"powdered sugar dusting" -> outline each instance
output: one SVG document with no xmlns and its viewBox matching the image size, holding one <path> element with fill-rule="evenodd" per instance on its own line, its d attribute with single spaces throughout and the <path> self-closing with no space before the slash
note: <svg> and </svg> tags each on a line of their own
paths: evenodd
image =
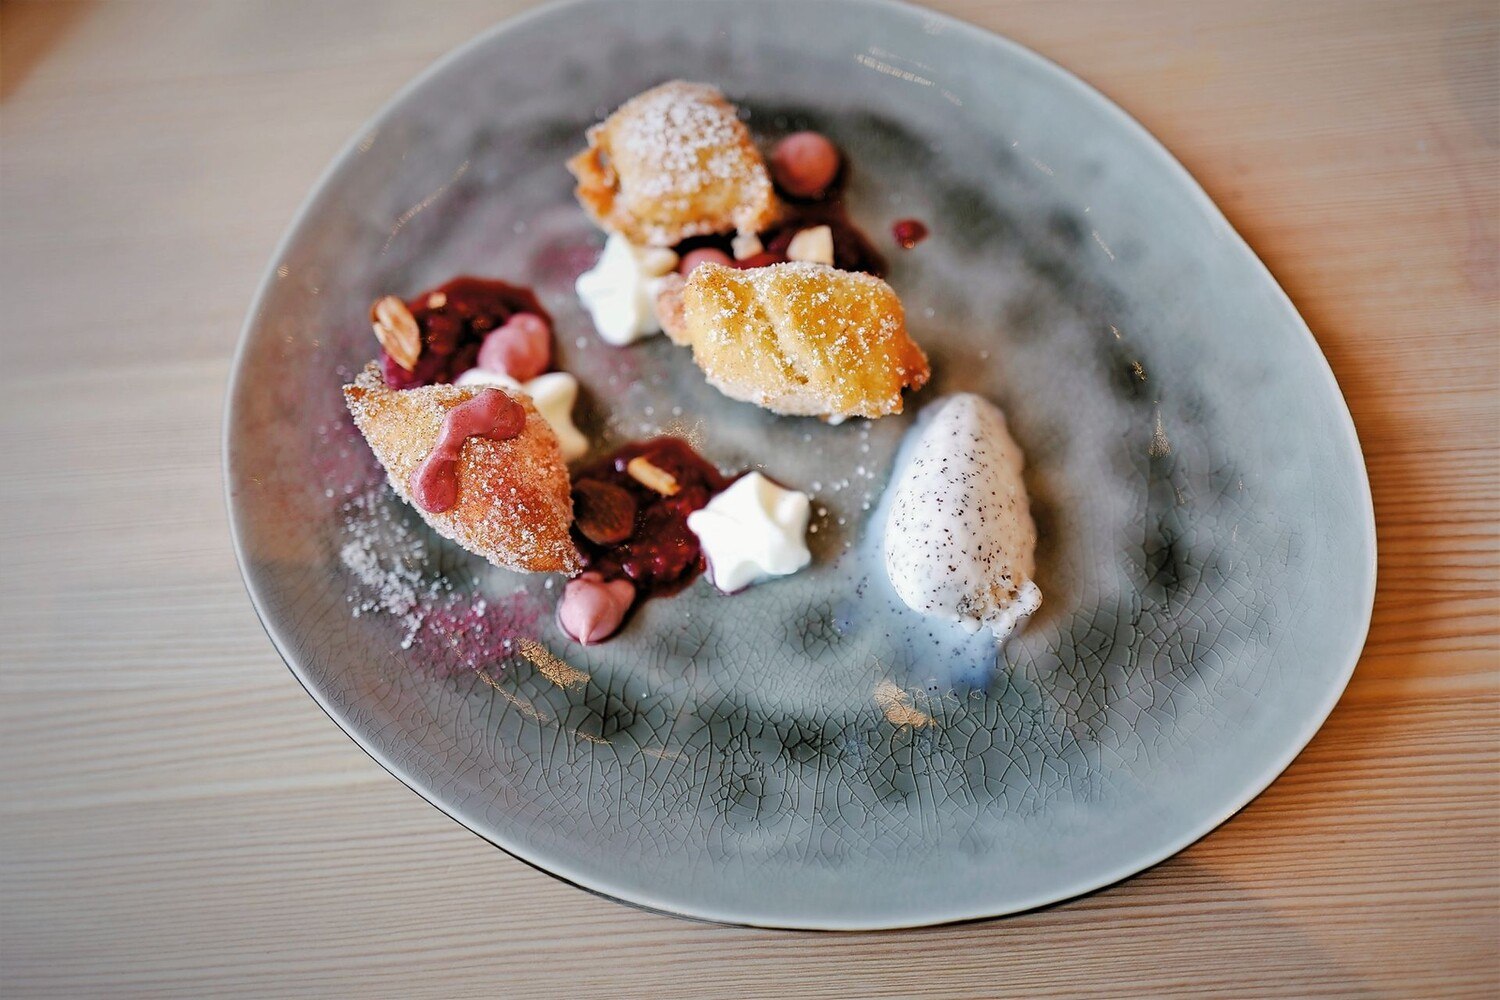
<svg viewBox="0 0 1500 1000">
<path fill-rule="evenodd" d="M 577 193 L 583 206 L 608 230 L 619 232 L 639 244 L 669 246 L 688 236 L 732 231 L 759 232 L 776 218 L 777 203 L 768 170 L 737 110 L 716 87 L 673 80 L 631 98 L 602 123 L 588 130 L 589 149 L 570 160 L 569 167 L 579 179 Z"/>
<path fill-rule="evenodd" d="M 570 571 L 576 568 L 578 557 L 567 532 L 573 516 L 567 474 L 556 436 L 527 395 L 516 396 L 527 414 L 522 434 L 505 442 L 473 437 L 464 444 L 459 460 L 459 491 L 456 505 L 444 512 L 419 511 L 434 529 L 496 564 L 527 571 Z M 344 390 L 352 417 L 384 468 L 395 494 L 410 503 L 409 478 L 431 452 L 448 409 L 473 397 L 478 388 L 437 384 L 404 390 L 387 389 L 372 365 Z"/>
<path fill-rule="evenodd" d="M 674 82 L 649 90 L 621 107 L 629 126 L 620 128 L 617 143 L 632 155 L 659 164 L 659 171 L 641 180 L 638 190 L 647 196 L 692 195 L 718 181 L 734 181 L 740 169 L 740 157 L 734 154 L 744 128 L 718 90 L 706 85 Z"/>
<path fill-rule="evenodd" d="M 409 650 L 431 607 L 451 587 L 443 577 L 425 579 L 421 568 L 428 560 L 427 546 L 402 516 L 393 516 L 383 483 L 347 499 L 341 510 L 347 540 L 340 549 L 340 559 L 360 586 L 347 596 L 354 617 L 378 612 L 396 617 L 404 632 L 400 646 Z"/>
<path fill-rule="evenodd" d="M 495 671 L 503 663 L 514 660 L 522 643 L 533 638 L 549 608 L 523 586 L 493 599 L 454 587 L 450 577 L 431 565 L 434 555 L 423 530 L 404 507 L 395 504 L 383 484 L 375 484 L 349 497 L 339 510 L 344 537 L 338 557 L 352 578 L 346 598 L 354 618 L 377 615 L 393 618 L 400 631 L 399 647 L 422 653 L 410 662 L 445 675 L 464 674 L 479 670 Z"/>
<path fill-rule="evenodd" d="M 842 418 L 854 416 L 875 417 L 902 412 L 902 389 L 921 387 L 929 373 L 926 357 L 907 334 L 901 302 L 889 285 L 877 277 L 810 262 L 789 262 L 742 270 L 706 262 L 693 270 L 683 291 L 685 334 L 681 339 L 692 344 L 696 360 L 712 384 L 731 397 L 756 403 L 776 412 Z"/>
</svg>

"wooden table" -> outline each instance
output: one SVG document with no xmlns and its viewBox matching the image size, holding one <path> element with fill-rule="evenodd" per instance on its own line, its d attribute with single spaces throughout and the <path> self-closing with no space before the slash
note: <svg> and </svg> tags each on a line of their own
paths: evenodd
<svg viewBox="0 0 1500 1000">
<path fill-rule="evenodd" d="M 488 847 L 392 780 L 332 725 L 283 668 L 250 609 L 229 546 L 219 474 L 221 413 L 231 351 L 247 304 L 275 242 L 317 174 L 358 125 L 424 65 L 524 3 L 9 3 L 0 8 L 0 294 L 4 306 L 0 406 L 0 760 L 0 993 L 11 996 L 274 994 L 413 995 L 1108 995 L 1221 989 L 1224 994 L 1493 995 L 1500 986 L 1500 686 L 1497 670 L 1497 533 L 1500 456 L 1500 18 L 1493 3 L 942 3 L 955 14 L 1009 35 L 1076 71 L 1133 112 L 1188 165 L 1289 290 L 1331 360 L 1364 441 L 1379 522 L 1380 584 L 1369 643 L 1349 691 L 1320 735 L 1273 787 L 1212 836 L 1149 872 L 1091 897 L 1011 919 L 914 932 L 842 936 L 731 929 L 648 915 L 568 887 Z"/>
</svg>

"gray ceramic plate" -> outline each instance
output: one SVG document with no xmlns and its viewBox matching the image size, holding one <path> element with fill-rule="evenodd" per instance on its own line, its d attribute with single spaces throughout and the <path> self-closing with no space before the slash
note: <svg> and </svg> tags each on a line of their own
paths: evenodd
<svg viewBox="0 0 1500 1000">
<path fill-rule="evenodd" d="M 606 2 L 553 7 L 503 26 L 450 55 L 408 88 L 336 159 L 280 247 L 245 327 L 226 425 L 228 486 L 238 552 L 252 597 L 277 647 L 311 694 L 365 750 L 440 809 L 509 852 L 576 884 L 647 907 L 722 921 L 811 928 L 898 927 L 1009 913 L 1081 894 L 1145 868 L 1201 837 L 1264 788 L 1309 740 L 1345 686 L 1365 636 L 1375 579 L 1372 505 L 1352 423 L 1324 358 L 1283 292 L 1183 169 L 1135 122 L 1072 76 L 1009 42 L 910 7 L 850 3 Z M 563 364 L 585 384 L 584 422 L 603 446 L 661 431 L 686 434 L 723 467 L 756 466 L 818 495 L 811 569 L 726 599 L 701 582 L 679 597 L 650 602 L 612 643 L 585 650 L 566 641 L 551 619 L 558 582 L 500 572 L 439 539 L 393 497 L 344 413 L 337 387 L 373 352 L 367 305 L 381 293 L 411 294 L 464 272 L 535 284 L 560 325 Z M 830 427 L 727 401 L 663 338 L 618 351 L 598 343 L 570 288 L 601 242 L 572 201 L 563 162 L 589 125 L 629 95 L 672 76 L 716 82 L 743 106 L 763 137 L 807 126 L 827 131 L 852 155 L 854 215 L 886 244 L 915 335 L 934 359 L 934 380 L 902 417 Z M 903 435 L 942 392 L 977 390 L 1004 406 L 1025 452 L 1039 526 L 1043 612 L 1003 650 L 915 616 L 894 597 L 877 560 L 883 496 Z M 934 236 L 910 253 L 889 244 L 888 224 L 906 215 L 927 221 Z"/>
</svg>

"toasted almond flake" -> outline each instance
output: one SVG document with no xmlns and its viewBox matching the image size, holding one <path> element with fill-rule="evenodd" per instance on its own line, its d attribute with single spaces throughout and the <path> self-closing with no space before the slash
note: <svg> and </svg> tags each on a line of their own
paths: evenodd
<svg viewBox="0 0 1500 1000">
<path fill-rule="evenodd" d="M 385 350 L 398 365 L 407 371 L 413 371 L 421 352 L 420 330 L 415 318 L 402 300 L 396 296 L 388 295 L 376 301 L 371 310 L 372 327 L 377 338 Z"/>
<path fill-rule="evenodd" d="M 446 305 L 447 301 L 447 297 L 445 293 L 439 291 L 431 293 L 426 300 L 426 306 L 430 309 L 439 309 Z"/>
<path fill-rule="evenodd" d="M 656 466 L 643 456 L 637 456 L 627 463 L 626 472 L 635 480 L 650 489 L 664 496 L 675 496 L 680 490 L 680 486 L 674 477 L 669 473 Z"/>
</svg>

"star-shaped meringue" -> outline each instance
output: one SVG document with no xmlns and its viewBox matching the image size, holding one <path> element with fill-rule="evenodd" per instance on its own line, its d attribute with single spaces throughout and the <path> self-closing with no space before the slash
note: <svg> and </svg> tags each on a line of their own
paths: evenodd
<svg viewBox="0 0 1500 1000">
<path fill-rule="evenodd" d="M 788 575 L 809 564 L 811 556 L 804 540 L 810 516 L 810 500 L 807 494 L 783 488 L 760 473 L 749 472 L 688 517 L 687 526 L 697 536 L 709 566 L 712 582 L 720 590 L 730 594 L 766 577 Z"/>
</svg>

